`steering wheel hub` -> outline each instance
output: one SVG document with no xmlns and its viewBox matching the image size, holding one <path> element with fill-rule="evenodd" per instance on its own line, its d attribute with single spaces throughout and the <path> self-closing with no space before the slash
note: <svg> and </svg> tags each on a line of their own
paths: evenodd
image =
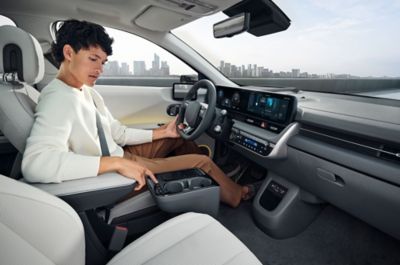
<svg viewBox="0 0 400 265">
<path fill-rule="evenodd" d="M 188 106 L 186 108 L 185 115 L 185 119 L 187 123 L 190 127 L 195 128 L 197 125 L 199 118 L 201 107 L 200 103 L 196 101 L 191 101 L 193 102 L 189 102 Z"/>
</svg>

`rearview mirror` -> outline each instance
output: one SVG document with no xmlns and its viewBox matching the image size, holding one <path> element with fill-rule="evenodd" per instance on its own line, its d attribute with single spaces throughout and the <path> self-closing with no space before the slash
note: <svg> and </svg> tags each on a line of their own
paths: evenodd
<svg viewBox="0 0 400 265">
<path fill-rule="evenodd" d="M 271 0 L 244 0 L 246 1 L 241 1 L 235 5 L 223 11 L 227 15 L 232 18 L 234 18 L 238 15 L 245 13 L 249 13 L 250 22 L 246 31 L 250 34 L 258 37 L 286 30 L 290 25 L 290 20 L 282 10 Z"/>
<path fill-rule="evenodd" d="M 214 36 L 215 38 L 230 37 L 241 33 L 248 30 L 249 29 L 250 21 L 250 14 L 248 13 L 241 13 L 241 14 L 234 16 L 222 21 L 217 23 L 213 25 L 213 30 Z"/>
</svg>

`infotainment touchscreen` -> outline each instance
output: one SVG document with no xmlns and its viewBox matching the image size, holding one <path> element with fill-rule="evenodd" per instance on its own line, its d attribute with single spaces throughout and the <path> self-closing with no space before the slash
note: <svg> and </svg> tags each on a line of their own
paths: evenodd
<svg viewBox="0 0 400 265">
<path fill-rule="evenodd" d="M 274 121 L 279 122 L 285 122 L 287 118 L 288 111 L 289 109 L 290 99 L 286 98 L 278 98 L 278 97 L 259 92 L 252 92 L 249 96 L 248 104 L 247 108 L 247 112 L 251 113 L 263 118 Z"/>
</svg>

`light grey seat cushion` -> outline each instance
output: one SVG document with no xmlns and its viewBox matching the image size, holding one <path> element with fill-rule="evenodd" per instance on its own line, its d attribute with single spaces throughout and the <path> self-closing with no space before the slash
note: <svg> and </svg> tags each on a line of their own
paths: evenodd
<svg viewBox="0 0 400 265">
<path fill-rule="evenodd" d="M 85 246 L 83 226 L 76 212 L 67 204 L 63 201 L 51 195 L 31 186 L 1 175 L 0 176 L 0 264 L 5 264 L 9 265 L 18 264 L 26 264 L 39 265 L 50 264 L 67 265 L 71 264 L 78 265 L 83 265 L 85 261 Z"/>
<path fill-rule="evenodd" d="M 71 264 L 75 265 L 84 264 L 85 260 L 85 244 L 83 226 L 78 216 L 70 206 L 60 199 L 24 183 L 0 175 L 0 264 L 30 264 L 34 265 L 55 264 Z M 240 265 L 261 264 L 244 244 L 218 222 L 208 215 L 193 213 L 187 213 L 174 218 L 160 225 L 126 247 L 107 264 L 117 265 L 127 264 L 188 265 L 211 265 L 215 264 Z"/>
<path fill-rule="evenodd" d="M 162 224 L 149 232 L 126 247 L 107 264 L 112 265 L 132 264 L 177 265 L 187 265 L 191 264 L 202 265 L 244 265 L 261 264 L 251 251 L 230 232 L 218 222 L 208 215 L 193 213 L 186 213 L 170 220 Z"/>
</svg>

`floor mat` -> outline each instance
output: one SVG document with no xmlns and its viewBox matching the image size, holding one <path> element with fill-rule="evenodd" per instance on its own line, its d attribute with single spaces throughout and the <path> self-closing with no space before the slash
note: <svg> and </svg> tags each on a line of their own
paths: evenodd
<svg viewBox="0 0 400 265">
<path fill-rule="evenodd" d="M 274 265 L 290 265 L 294 264 L 299 265 L 324 265 L 385 265 L 400 264 L 400 242 L 357 219 L 332 206 L 327 206 L 316 220 L 304 231 L 295 237 L 289 239 L 279 240 L 274 239 L 268 236 L 258 229 L 254 223 L 251 216 L 251 210 L 252 206 L 251 202 L 244 202 L 237 209 L 233 209 L 226 206 L 221 206 L 218 218 L 220 222 L 237 236 L 260 260 L 263 264 Z"/>
</svg>

